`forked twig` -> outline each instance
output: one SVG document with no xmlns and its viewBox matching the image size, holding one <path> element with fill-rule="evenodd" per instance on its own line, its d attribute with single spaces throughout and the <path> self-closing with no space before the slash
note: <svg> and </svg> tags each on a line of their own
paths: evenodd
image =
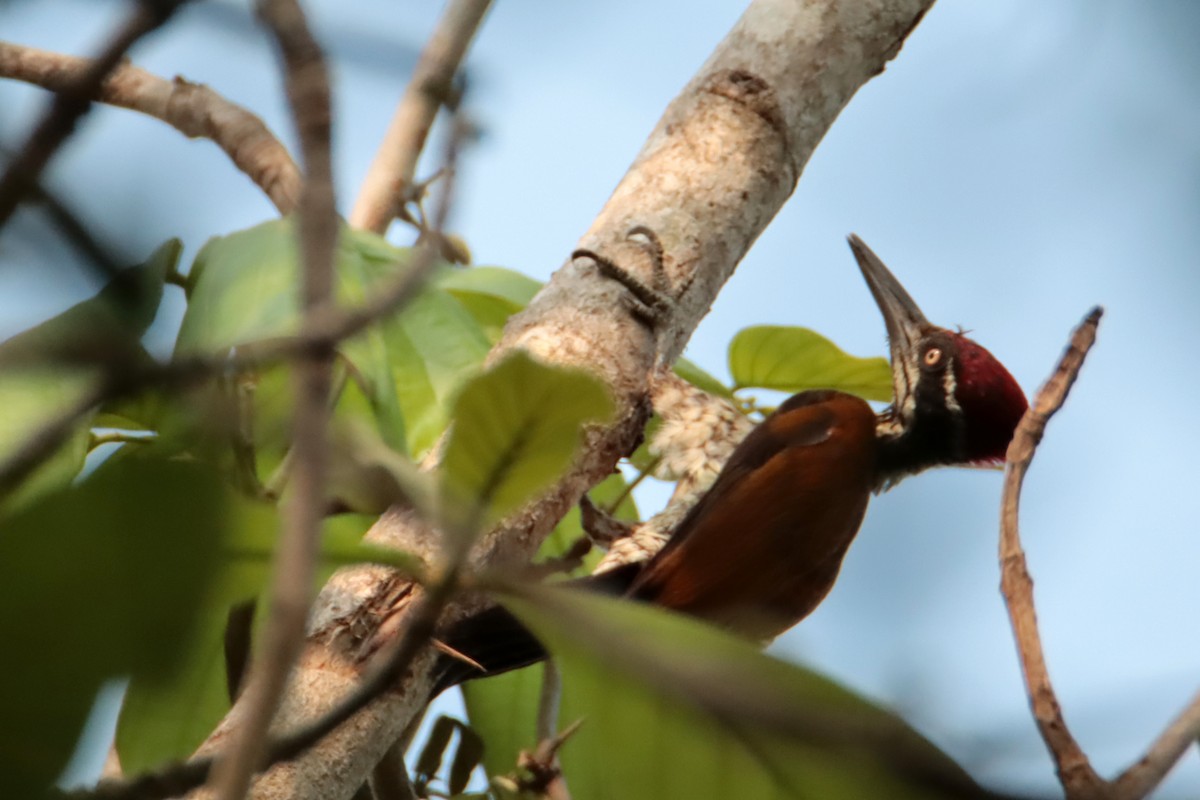
<svg viewBox="0 0 1200 800">
<path fill-rule="evenodd" d="M 1053 375 L 1042 388 L 1021 423 L 1008 450 L 1007 468 L 1002 505 L 1000 557 L 1002 572 L 1002 589 L 1014 631 L 1031 706 L 1040 732 L 1055 761 L 1060 781 L 1069 799 L 1140 800 L 1156 788 L 1180 757 L 1200 738 L 1200 694 L 1196 695 L 1139 759 L 1114 780 L 1106 781 L 1097 774 L 1068 728 L 1049 677 L 1037 625 L 1031 580 L 1019 536 L 1018 513 L 1022 483 L 1050 417 L 1061 408 L 1095 339 L 1102 310 L 1095 307 L 1076 329 Z"/>
<path fill-rule="evenodd" d="M 1007 452 L 1007 465 L 1001 511 L 1000 559 L 1002 589 L 1017 644 L 1029 698 L 1039 730 L 1055 761 L 1060 781 L 1069 797 L 1104 797 L 1105 785 L 1068 729 L 1048 674 L 1037 625 L 1032 582 L 1020 540 L 1018 521 L 1020 492 L 1026 474 L 1049 419 L 1063 404 L 1094 341 L 1102 310 L 1098 307 L 1092 310 L 1074 332 L 1069 345 L 1052 376 L 1040 390 L 1018 427 Z"/>
<path fill-rule="evenodd" d="M 383 233 L 401 208 L 413 184 L 417 164 L 437 112 L 450 96 L 452 82 L 466 51 L 490 4 L 490 0 L 450 0 L 436 29 L 425 47 L 362 186 L 349 220 L 352 227 Z"/>
</svg>

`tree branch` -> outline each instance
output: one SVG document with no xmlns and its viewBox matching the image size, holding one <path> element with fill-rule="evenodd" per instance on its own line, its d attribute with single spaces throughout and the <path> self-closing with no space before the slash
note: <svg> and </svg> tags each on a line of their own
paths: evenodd
<svg viewBox="0 0 1200 800">
<path fill-rule="evenodd" d="M 1030 702 L 1040 732 L 1055 761 L 1059 778 L 1069 798 L 1100 798 L 1109 796 L 1107 784 L 1094 770 L 1068 728 L 1049 677 L 1037 625 L 1032 583 L 1019 535 L 1019 501 L 1023 481 L 1050 418 L 1063 404 L 1094 341 L 1102 310 L 1097 307 L 1091 311 L 1073 333 L 1071 340 L 1054 373 L 1040 391 L 1019 425 L 1007 453 L 1007 465 L 1002 502 L 1000 552 L 1002 590 L 1014 632 Z"/>
<path fill-rule="evenodd" d="M 853 93 L 891 59 L 932 0 L 757 0 L 671 107 L 579 246 L 623 265 L 627 257 L 645 256 L 645 248 L 630 247 L 626 235 L 637 224 L 654 231 L 663 244 L 665 268 L 674 301 L 651 327 L 629 311 L 629 294 L 622 284 L 599 275 L 591 259 L 569 260 L 522 313 L 510 319 L 493 359 L 519 347 L 549 363 L 587 366 L 607 381 L 616 404 L 614 423 L 587 431 L 584 453 L 576 465 L 540 499 L 484 535 L 471 554 L 471 567 L 526 561 L 557 520 L 637 442 L 644 425 L 648 376 L 654 363 L 675 358 L 743 254 L 789 196 L 809 155 Z M 419 592 L 389 569 L 366 566 L 339 571 L 322 590 L 310 622 L 309 645 L 299 665 L 280 716 L 281 725 L 292 728 L 321 717 L 359 682 L 365 659 L 406 633 Z M 419 661 L 401 682 L 297 760 L 272 768 L 257 779 L 253 797 L 300 800 L 350 796 L 425 702 L 431 679 Z M 371 542 L 398 546 L 436 562 L 441 542 L 438 532 L 406 515 L 388 512 L 367 535 Z M 241 723 L 237 705 L 203 748 L 211 752 Z M 452 606 L 450 616 L 468 613 L 473 606 L 469 600 Z"/>
<path fill-rule="evenodd" d="M 259 658 L 252 662 L 251 679 L 243 696 L 244 722 L 231 738 L 210 780 L 216 796 L 225 800 L 241 800 L 266 750 L 265 736 L 278 707 L 291 669 L 302 647 L 315 576 L 326 489 L 329 406 L 334 350 L 329 347 L 311 353 L 296 364 L 292 381 L 296 395 L 291 452 L 294 464 L 291 490 L 283 502 L 284 532 L 274 562 L 270 611 Z M 331 94 L 326 64 L 297 0 L 260 0 L 257 11 L 277 42 L 284 62 L 285 84 L 299 136 L 307 173 L 300 199 L 297 233 L 303 272 L 302 302 L 304 331 L 310 334 L 332 305 L 333 269 L 338 231 L 331 158 Z"/>
<path fill-rule="evenodd" d="M 438 110 L 451 95 L 454 76 L 492 0 L 450 0 L 433 34 L 422 52 L 417 65 L 364 181 L 349 220 L 352 227 L 383 233 L 402 207 L 413 185 L 417 163 Z"/>
<path fill-rule="evenodd" d="M 1200 741 L 1200 694 L 1197 694 L 1183 711 L 1167 727 L 1142 758 L 1123 772 L 1113 783 L 1117 797 L 1123 800 L 1133 800 L 1144 797 L 1154 790 L 1188 749 Z"/>
<path fill-rule="evenodd" d="M 41 119 L 0 178 L 0 229 L 6 223 L 21 202 L 37 184 L 42 172 L 56 151 L 73 131 L 78 121 L 88 110 L 103 81 L 138 40 L 164 24 L 186 0 L 141 0 L 97 56 L 85 69 L 58 92 Z"/>
<path fill-rule="evenodd" d="M 179 77 L 170 82 L 138 67 L 122 64 L 114 69 L 100 84 L 92 99 L 108 104 L 140 112 L 165 122 L 190 138 L 208 138 L 227 154 L 237 168 L 248 176 L 269 197 L 281 214 L 290 213 L 295 207 L 301 188 L 300 172 L 287 150 L 256 115 L 223 97 L 205 85 L 193 83 Z M 0 77 L 20 80 L 56 92 L 68 91 L 94 64 L 90 60 L 0 41 Z"/>
<path fill-rule="evenodd" d="M 1050 418 L 1061 408 L 1094 341 L 1102 310 L 1094 308 L 1077 328 L 1053 375 L 1043 386 L 1019 426 L 1009 447 L 1001 513 L 1000 561 L 1002 590 L 1013 628 L 1030 703 L 1040 733 L 1055 762 L 1060 782 L 1069 800 L 1140 800 L 1154 790 L 1184 753 L 1200 738 L 1200 694 L 1196 695 L 1185 709 L 1173 720 L 1142 757 L 1111 782 L 1100 777 L 1068 729 L 1048 673 L 1037 624 L 1032 585 L 1019 535 L 1019 500 L 1024 479 Z"/>
</svg>

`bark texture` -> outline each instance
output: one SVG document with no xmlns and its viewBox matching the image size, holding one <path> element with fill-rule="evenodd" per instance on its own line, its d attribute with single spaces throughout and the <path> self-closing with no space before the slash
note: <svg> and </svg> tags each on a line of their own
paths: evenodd
<svg viewBox="0 0 1200 800">
<path fill-rule="evenodd" d="M 587 449 L 574 467 L 540 499 L 484 536 L 471 556 L 475 566 L 527 560 L 560 517 L 638 443 L 647 411 L 647 381 L 655 363 L 674 360 L 744 254 L 790 195 L 811 153 L 853 93 L 891 60 L 933 0 L 756 0 L 691 82 L 669 106 L 642 151 L 580 243 L 675 299 L 653 328 L 630 312 L 630 294 L 621 284 L 600 275 L 591 258 L 569 259 L 524 312 L 511 320 L 492 358 L 519 347 L 548 362 L 589 367 L 607 381 L 619 410 L 612 424 L 587 432 Z M 322 591 L 310 621 L 308 644 L 275 725 L 287 731 L 316 717 L 352 688 L 376 647 L 395 636 L 418 589 L 387 568 L 363 567 L 339 571 Z M 270 769 L 256 781 L 251 795 L 260 800 L 349 798 L 425 701 L 428 658 L 417 661 L 404 681 L 302 757 Z M 383 515 L 368 538 L 437 559 L 438 536 L 401 510 Z M 626 237 L 633 225 L 652 229 L 663 243 L 665 276 L 657 275 L 647 251 Z M 241 708 L 236 706 L 202 750 L 218 749 L 239 721 Z M 449 613 L 462 613 L 470 603 L 462 603 Z"/>
</svg>

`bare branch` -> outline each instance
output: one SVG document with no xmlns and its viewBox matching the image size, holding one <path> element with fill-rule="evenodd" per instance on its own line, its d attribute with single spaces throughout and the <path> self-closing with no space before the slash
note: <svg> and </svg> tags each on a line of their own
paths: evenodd
<svg viewBox="0 0 1200 800">
<path fill-rule="evenodd" d="M 1071 340 L 1054 373 L 1040 391 L 1019 426 L 1009 447 L 1001 515 L 1000 554 L 1003 592 L 1019 652 L 1028 695 L 1038 728 L 1055 762 L 1060 781 L 1069 799 L 1141 800 L 1154 790 L 1182 755 L 1200 736 L 1200 694 L 1174 719 L 1140 759 L 1110 783 L 1099 776 L 1069 730 L 1048 674 L 1037 624 L 1033 588 L 1019 534 L 1019 502 L 1023 481 L 1050 418 L 1061 408 L 1094 341 L 1102 310 L 1097 307 L 1090 312 L 1072 334 Z"/>
<path fill-rule="evenodd" d="M 1137 800 L 1146 796 L 1153 791 L 1188 749 L 1195 745 L 1200 738 L 1200 694 L 1197 694 L 1183 711 L 1169 725 L 1151 746 L 1143 757 L 1113 781 L 1119 800 Z"/>
<path fill-rule="evenodd" d="M 0 228 L 6 223 L 21 202 L 37 184 L 43 170 L 57 150 L 73 131 L 77 122 L 89 110 L 92 100 L 107 76 L 140 38 L 163 25 L 186 0 L 142 0 L 86 69 L 57 93 L 41 119 L 0 178 Z"/>
<path fill-rule="evenodd" d="M 271 200 L 281 214 L 290 213 L 295 207 L 301 188 L 300 172 L 284 145 L 275 137 L 258 116 L 223 97 L 205 85 L 193 83 L 178 76 L 171 82 L 132 65 L 121 64 L 103 81 L 92 99 L 111 105 L 141 112 L 173 126 L 188 138 L 209 138 L 226 153 L 237 168 L 248 176 Z M 93 66 L 90 60 L 0 41 L 0 77 L 20 80 L 56 92 L 65 92 Z"/>
<path fill-rule="evenodd" d="M 490 0 L 450 0 L 432 36 L 426 45 L 363 184 L 349 220 L 352 227 L 384 233 L 404 203 L 414 181 L 416 166 L 437 112 L 451 95 L 452 82 L 466 51 L 490 4 Z"/>
<path fill-rule="evenodd" d="M 1108 785 L 1094 770 L 1068 728 L 1049 677 L 1037 625 L 1032 583 L 1019 535 L 1019 503 L 1022 484 L 1049 419 L 1063 404 L 1094 341 L 1102 310 L 1097 307 L 1091 311 L 1073 333 L 1070 343 L 1052 376 L 1041 389 L 1017 429 L 1008 450 L 1001 516 L 1000 560 L 1002 574 L 1001 585 L 1021 659 L 1029 699 L 1040 732 L 1056 763 L 1059 779 L 1069 798 L 1101 798 L 1109 796 Z"/>
<path fill-rule="evenodd" d="M 278 707 L 293 664 L 302 647 L 315 576 L 326 489 L 329 407 L 334 350 L 330 347 L 309 354 L 297 363 L 293 379 L 296 396 L 291 453 L 294 461 L 291 491 L 283 502 L 284 532 L 275 556 L 270 610 L 260 655 L 252 664 L 251 678 L 245 692 L 243 724 L 232 736 L 210 780 L 217 797 L 227 800 L 241 800 L 266 751 L 265 736 Z M 304 310 L 303 329 L 309 333 L 332 305 L 333 267 L 338 231 L 331 158 L 331 91 L 324 57 L 307 24 L 298 0 L 259 0 L 258 13 L 277 41 L 285 67 L 285 83 L 300 141 L 307 173 L 300 199 L 297 233 L 303 270 L 302 305 Z"/>
</svg>

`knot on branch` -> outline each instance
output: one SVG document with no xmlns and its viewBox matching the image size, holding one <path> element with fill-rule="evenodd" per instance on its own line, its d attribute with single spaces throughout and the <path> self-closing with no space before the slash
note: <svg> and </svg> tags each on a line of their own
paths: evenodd
<svg viewBox="0 0 1200 800">
<path fill-rule="evenodd" d="M 703 91 L 728 99 L 745 108 L 765 121 L 775 130 L 785 143 L 788 139 L 787 128 L 784 116 L 776 91 L 765 79 L 745 69 L 735 68 L 711 73 L 706 80 Z"/>
</svg>

